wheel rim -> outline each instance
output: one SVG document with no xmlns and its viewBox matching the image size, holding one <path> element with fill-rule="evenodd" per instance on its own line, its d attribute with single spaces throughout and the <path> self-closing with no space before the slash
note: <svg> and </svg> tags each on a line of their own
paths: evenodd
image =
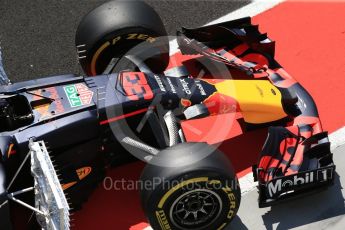
<svg viewBox="0 0 345 230">
<path fill-rule="evenodd" d="M 205 227 L 211 224 L 218 218 L 221 213 L 222 207 L 222 201 L 219 195 L 211 190 L 203 189 L 198 189 L 196 190 L 190 191 L 179 196 L 172 205 L 170 209 L 170 218 L 173 224 L 181 229 L 200 229 L 200 227 Z"/>
</svg>

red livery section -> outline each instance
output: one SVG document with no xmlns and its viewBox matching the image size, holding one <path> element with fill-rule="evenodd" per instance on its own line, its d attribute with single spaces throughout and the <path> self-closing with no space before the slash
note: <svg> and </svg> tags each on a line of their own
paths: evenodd
<svg viewBox="0 0 345 230">
<path fill-rule="evenodd" d="M 276 41 L 276 59 L 283 64 L 285 69 L 300 83 L 307 89 L 314 99 L 317 105 L 324 128 L 331 132 L 336 130 L 345 125 L 345 110 L 340 108 L 345 108 L 344 93 L 345 80 L 344 76 L 345 58 L 344 60 L 345 43 L 345 26 L 344 22 L 345 3 L 341 1 L 318 1 L 314 2 L 294 1 L 283 3 L 266 12 L 254 17 L 254 23 L 260 24 L 261 31 L 268 31 L 271 38 Z"/>
</svg>

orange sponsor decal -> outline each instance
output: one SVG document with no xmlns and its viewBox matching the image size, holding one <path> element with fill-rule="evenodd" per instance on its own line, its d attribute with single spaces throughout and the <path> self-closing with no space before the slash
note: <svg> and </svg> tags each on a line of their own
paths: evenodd
<svg viewBox="0 0 345 230">
<path fill-rule="evenodd" d="M 75 185 L 77 182 L 71 182 L 69 183 L 63 184 L 61 185 L 63 190 L 65 190 Z"/>
<path fill-rule="evenodd" d="M 183 99 L 181 99 L 181 103 L 184 107 L 188 107 L 192 105 L 192 102 L 190 100 L 186 99 L 181 98 Z"/>
<path fill-rule="evenodd" d="M 92 168 L 90 167 L 82 167 L 84 168 L 77 169 L 76 172 L 78 176 L 79 180 L 83 180 L 86 177 L 92 172 Z M 72 181 L 74 182 L 71 182 L 64 184 L 61 185 L 63 190 L 65 190 L 73 186 L 79 182 L 75 181 Z"/>
<path fill-rule="evenodd" d="M 14 145 L 12 142 L 9 146 L 8 153 L 7 154 L 8 158 L 12 155 L 16 153 L 17 152 L 13 149 Z"/>
<path fill-rule="evenodd" d="M 76 171 L 80 180 L 82 180 L 83 179 L 91 173 L 92 169 L 91 167 L 84 167 L 82 168 L 76 170 Z"/>
</svg>

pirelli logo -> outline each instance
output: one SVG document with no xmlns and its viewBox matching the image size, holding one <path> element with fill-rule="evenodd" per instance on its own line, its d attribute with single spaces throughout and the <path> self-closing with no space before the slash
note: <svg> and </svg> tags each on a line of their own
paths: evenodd
<svg viewBox="0 0 345 230">
<path fill-rule="evenodd" d="M 166 217 L 164 210 L 158 210 L 160 211 L 156 211 L 156 216 L 159 223 L 162 229 L 163 230 L 171 230 L 171 228 Z"/>
</svg>

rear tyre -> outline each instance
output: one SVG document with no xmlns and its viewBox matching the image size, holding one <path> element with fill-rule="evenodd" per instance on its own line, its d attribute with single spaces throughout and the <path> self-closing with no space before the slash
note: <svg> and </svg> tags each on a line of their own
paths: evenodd
<svg viewBox="0 0 345 230">
<path fill-rule="evenodd" d="M 141 177 L 143 188 L 141 192 L 142 205 L 145 213 L 153 229 L 176 229 L 180 230 L 191 229 L 199 230 L 216 229 L 222 228 L 229 224 L 236 214 L 240 204 L 240 189 L 233 169 L 228 159 L 219 151 L 206 144 L 200 143 L 183 143 L 166 149 L 160 152 L 156 159 L 146 166 Z M 208 151 L 212 153 L 200 160 L 200 156 Z M 170 162 L 168 166 L 159 166 L 162 161 Z M 190 165 L 185 163 L 190 161 Z"/>
<path fill-rule="evenodd" d="M 141 43 L 145 43 L 144 49 L 148 50 L 154 50 L 154 54 L 151 58 L 152 67 L 156 67 L 158 72 L 164 70 L 168 62 L 168 57 L 169 45 L 166 32 L 163 24 L 158 14 L 148 5 L 142 1 L 111 1 L 101 5 L 90 12 L 82 19 L 76 32 L 75 40 L 80 64 L 87 75 L 97 75 L 102 74 L 114 57 L 117 61 L 131 49 Z M 163 36 L 166 38 L 157 39 Z"/>
</svg>

